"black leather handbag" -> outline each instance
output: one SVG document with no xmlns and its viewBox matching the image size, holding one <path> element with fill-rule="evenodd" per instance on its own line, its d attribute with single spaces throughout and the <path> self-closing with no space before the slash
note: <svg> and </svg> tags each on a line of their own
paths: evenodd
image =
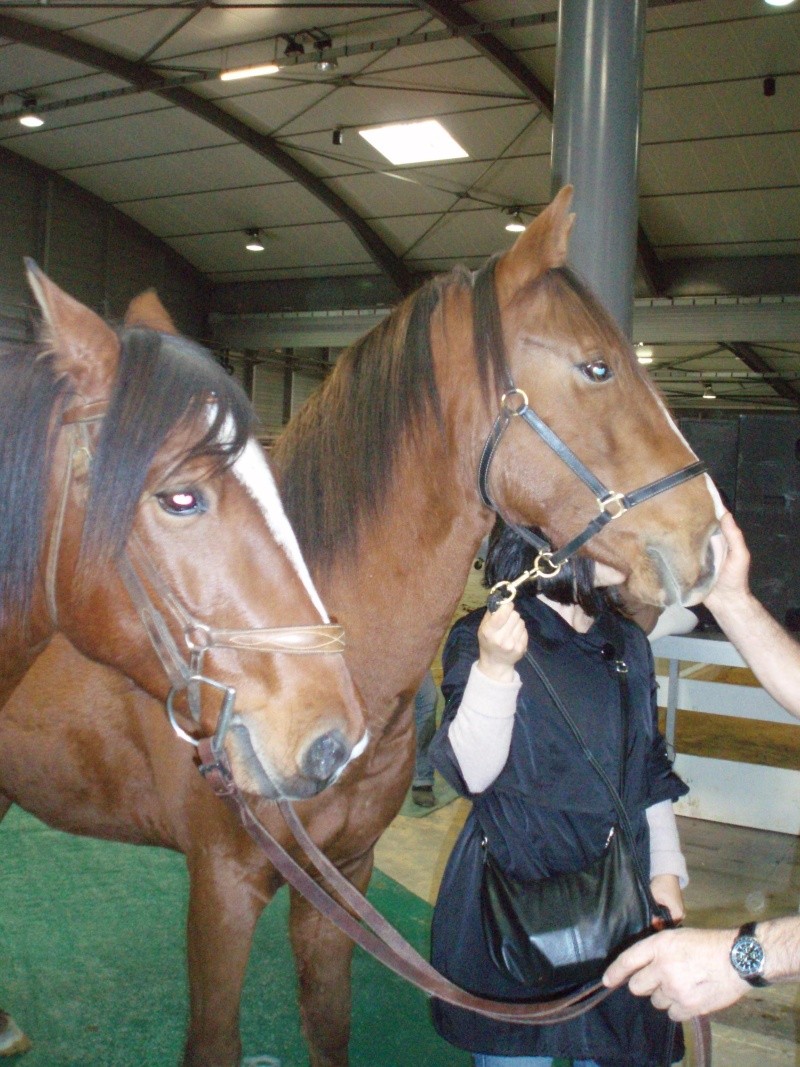
<svg viewBox="0 0 800 1067">
<path fill-rule="evenodd" d="M 505 976 L 541 996 L 554 995 L 598 980 L 611 960 L 628 945 L 655 930 L 672 924 L 668 911 L 655 901 L 636 855 L 630 823 L 617 790 L 586 745 L 574 721 L 539 664 L 528 651 L 526 655 L 595 771 L 600 775 L 612 797 L 619 818 L 600 857 L 581 870 L 526 882 L 509 877 L 492 856 L 485 838 L 481 893 L 481 910 L 484 934 L 489 954 L 496 968 Z M 620 682 L 623 723 L 623 754 L 627 747 L 628 702 L 626 666 L 620 659 L 615 664 Z"/>
</svg>

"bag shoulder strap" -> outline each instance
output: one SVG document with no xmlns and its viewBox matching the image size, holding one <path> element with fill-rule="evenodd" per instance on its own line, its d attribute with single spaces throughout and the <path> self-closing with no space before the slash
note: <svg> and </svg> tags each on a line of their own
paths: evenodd
<svg viewBox="0 0 800 1067">
<path fill-rule="evenodd" d="M 538 660 L 527 650 L 524 655 L 538 676 L 553 703 L 564 719 L 580 747 L 584 756 L 606 786 L 618 815 L 621 829 L 626 836 L 639 881 L 644 890 L 649 894 L 649 885 L 642 869 L 636 852 L 633 831 L 624 805 L 616 789 L 600 763 L 589 748 L 572 716 Z M 619 670 L 623 719 L 623 736 L 626 736 L 628 712 L 628 697 L 627 680 L 625 676 L 627 669 L 623 661 L 617 661 L 624 666 L 624 671 Z M 622 763 L 625 763 L 627 744 L 623 743 Z"/>
</svg>

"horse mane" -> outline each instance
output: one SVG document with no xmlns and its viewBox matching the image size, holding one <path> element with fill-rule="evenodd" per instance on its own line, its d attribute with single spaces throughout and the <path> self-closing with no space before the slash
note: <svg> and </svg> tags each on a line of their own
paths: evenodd
<svg viewBox="0 0 800 1067">
<path fill-rule="evenodd" d="M 51 356 L 39 355 L 32 344 L 3 345 L 0 351 L 0 393 L 3 399 L 3 412 L 0 418 L 0 626 L 25 631 L 31 605 L 32 593 L 38 571 L 42 538 L 42 525 L 46 499 L 47 477 L 55 439 L 50 430 L 53 413 L 66 405 L 71 394 L 68 380 L 55 376 Z"/>
<path fill-rule="evenodd" d="M 254 415 L 242 390 L 203 348 L 182 338 L 136 327 L 121 331 L 119 363 L 114 386 L 93 457 L 81 552 L 81 570 L 86 575 L 93 565 L 116 556 L 125 546 L 151 463 L 173 431 L 199 421 L 203 431 L 174 463 L 174 469 L 196 458 L 207 458 L 211 472 L 231 464 L 243 449 L 252 430 Z M 69 381 L 55 374 L 52 355 L 29 346 L 5 347 L 0 355 L 0 377 L 5 408 L 0 423 L 0 450 L 2 474 L 0 481 L 0 624 L 26 629 L 42 551 L 44 510 L 51 462 L 61 414 L 73 394 Z"/>
<path fill-rule="evenodd" d="M 431 432 L 443 433 L 442 405 L 436 378 L 430 331 L 431 318 L 441 306 L 448 289 L 467 290 L 474 284 L 470 273 L 460 266 L 448 274 L 432 278 L 396 308 L 370 332 L 342 352 L 332 373 L 290 422 L 277 441 L 273 454 L 280 473 L 282 500 L 305 557 L 313 569 L 327 566 L 356 551 L 361 525 L 378 518 L 404 442 L 422 439 Z M 489 396 L 493 381 L 502 381 L 502 346 L 472 345 L 475 366 L 485 395 Z"/>
</svg>

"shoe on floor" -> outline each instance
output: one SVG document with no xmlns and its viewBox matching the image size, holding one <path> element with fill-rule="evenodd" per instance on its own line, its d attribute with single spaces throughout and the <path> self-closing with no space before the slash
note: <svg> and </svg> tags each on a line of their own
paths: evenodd
<svg viewBox="0 0 800 1067">
<path fill-rule="evenodd" d="M 432 786 L 428 785 L 426 786 L 418 786 L 412 787 L 412 800 L 415 805 L 425 808 L 433 808 L 437 804 Z"/>
<path fill-rule="evenodd" d="M 6 1057 L 15 1056 L 31 1049 L 31 1042 L 7 1013 L 0 1011 L 0 1057 Z"/>
</svg>

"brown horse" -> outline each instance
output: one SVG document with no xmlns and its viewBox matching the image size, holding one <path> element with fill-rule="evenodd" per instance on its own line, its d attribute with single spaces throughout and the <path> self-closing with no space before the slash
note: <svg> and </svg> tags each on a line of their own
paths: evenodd
<svg viewBox="0 0 800 1067">
<path fill-rule="evenodd" d="M 677 470 L 694 459 L 611 319 L 564 267 L 570 225 L 569 190 L 564 190 L 504 255 L 475 277 L 461 270 L 429 282 L 344 355 L 322 389 L 293 420 L 275 449 L 284 498 L 317 584 L 348 634 L 346 658 L 367 706 L 370 745 L 331 789 L 296 806 L 314 838 L 347 876 L 364 891 L 371 875 L 374 844 L 397 812 L 410 782 L 414 751 L 410 701 L 452 618 L 478 546 L 494 521 L 476 486 L 481 453 L 509 380 L 531 398 L 531 405 L 603 482 L 624 493 Z M 53 642 L 14 695 L 0 724 L 0 795 L 53 825 L 74 832 L 171 847 L 185 852 L 190 876 L 188 943 L 191 1011 L 184 1065 L 234 1067 L 240 1060 L 237 1012 L 255 921 L 281 881 L 225 807 L 212 795 L 156 704 L 114 673 L 85 663 L 64 641 Z M 700 477 L 649 500 L 612 521 L 586 547 L 598 559 L 624 573 L 631 596 L 651 604 L 698 601 L 713 580 L 711 541 L 717 528 L 713 486 Z M 492 452 L 488 480 L 491 496 L 509 519 L 543 526 L 557 545 L 572 539 L 598 513 L 598 503 L 569 468 L 519 419 L 512 418 L 507 433 Z M 351 944 L 293 891 L 289 932 L 297 964 L 302 1020 L 313 1067 L 342 1067 L 348 1060 Z M 281 841 L 288 837 L 273 804 L 258 802 L 258 814 Z M 60 679 L 68 670 L 74 688 L 66 694 Z"/>
</svg>

